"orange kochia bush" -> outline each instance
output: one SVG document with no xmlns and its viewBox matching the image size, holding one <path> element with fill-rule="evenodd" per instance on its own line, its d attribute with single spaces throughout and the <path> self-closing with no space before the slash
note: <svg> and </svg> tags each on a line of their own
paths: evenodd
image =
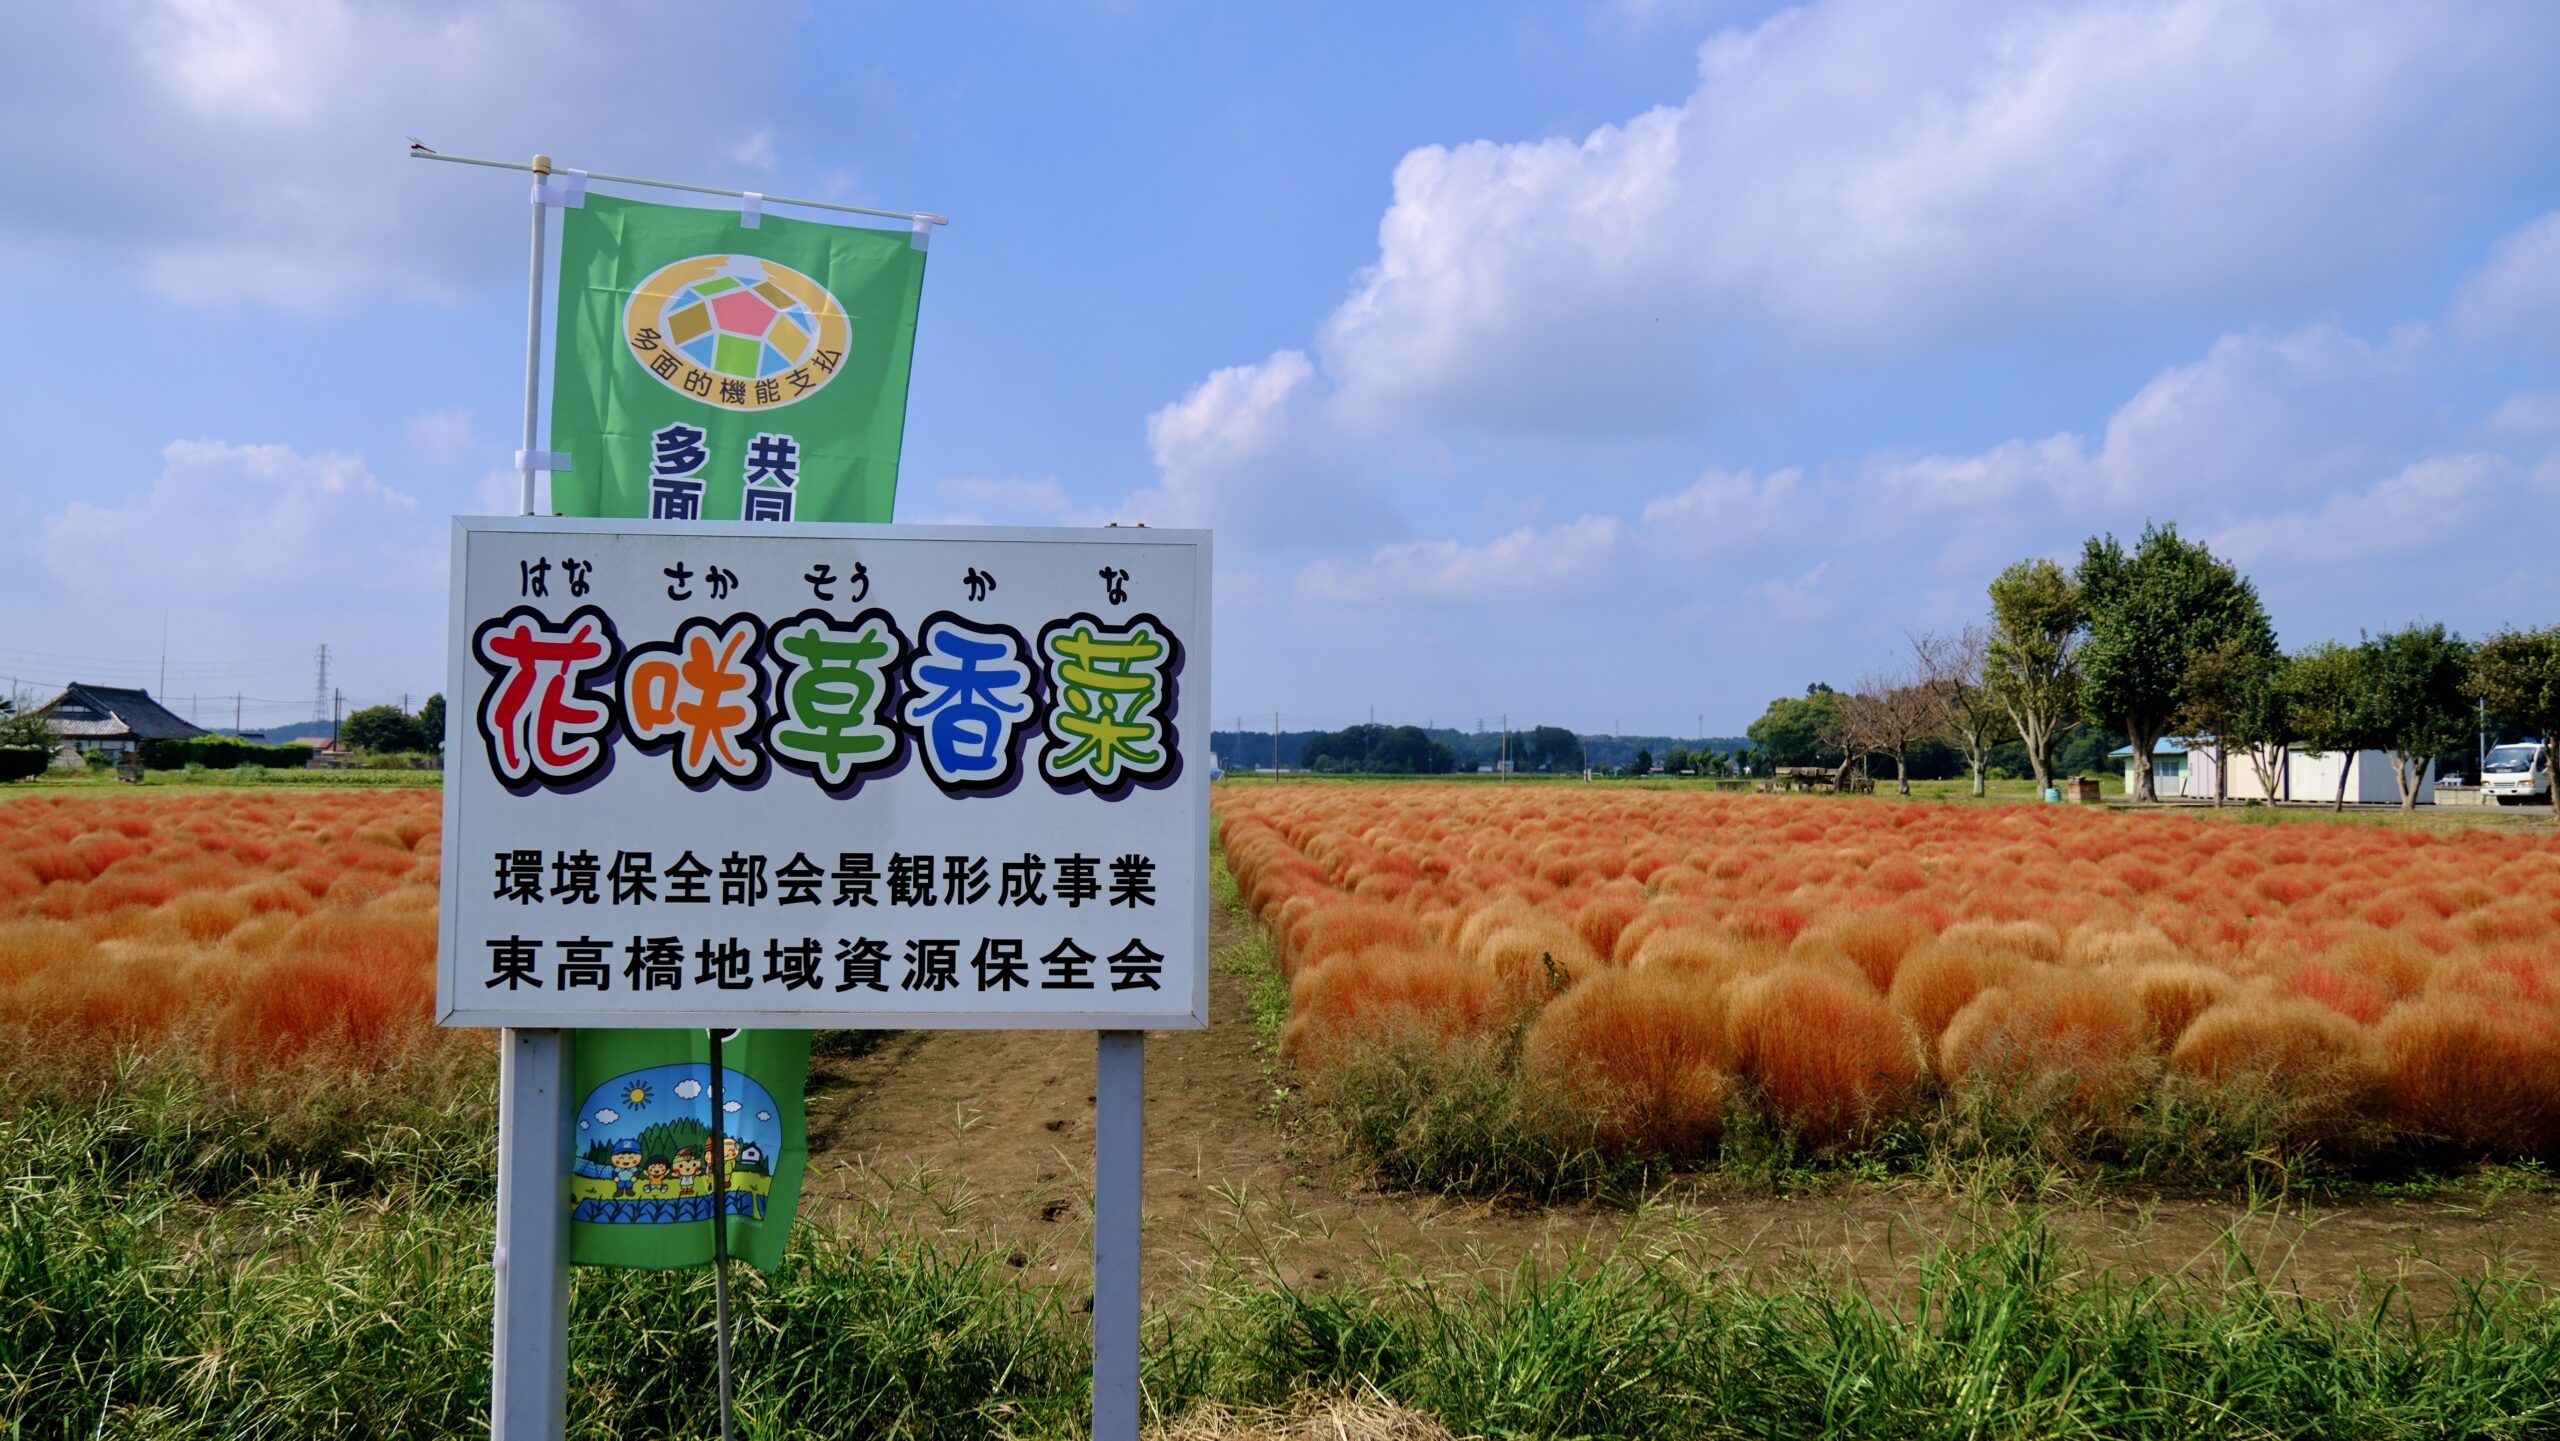
<svg viewBox="0 0 2560 1441">
<path fill-rule="evenodd" d="M 258 1064 L 330 1046 L 357 1063 L 394 1060 L 415 1045 L 436 1043 L 431 1024 L 437 921 L 440 798 L 433 790 L 351 790 L 56 794 L 0 799 L 0 1026 L 38 1041 L 47 1053 L 128 1046 L 195 1048 L 219 1063 Z"/>
<path fill-rule="evenodd" d="M 2460 1154 L 2560 1157 L 2560 840 L 2541 830 L 2301 824 L 2254 826 L 2183 814 L 1501 785 L 1254 784 L 1220 788 L 1214 804 L 1226 860 L 1292 983 L 1291 1049 L 1318 1076 L 1371 1037 L 1415 1023 L 1469 1043 L 1519 1035 L 1523 1080 L 1566 1096 L 1620 1142 L 1676 1152 L 1712 1146 L 1731 1103 L 1748 1102 L 1817 1144 L 1851 1144 L 1939 1094 L 1978 1094 L 2087 1123 L 2116 1120 L 2164 1084 L 2226 1096 L 2314 1141 L 2395 1137 Z"/>
</svg>

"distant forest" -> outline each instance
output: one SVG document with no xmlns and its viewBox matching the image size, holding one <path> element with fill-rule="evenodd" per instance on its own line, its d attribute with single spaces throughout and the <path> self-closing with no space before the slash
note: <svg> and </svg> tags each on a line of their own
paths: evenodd
<svg viewBox="0 0 2560 1441">
<path fill-rule="evenodd" d="M 1774 700 L 1750 736 L 1695 737 L 1581 734 L 1562 727 L 1536 726 L 1508 731 L 1508 755 L 1515 771 L 1525 773 L 1627 772 L 1641 760 L 1653 769 L 1691 771 L 1702 768 L 1695 758 L 1712 753 L 1721 772 L 1738 764 L 1762 775 L 1773 765 L 1833 765 L 1839 754 L 1819 739 L 1819 699 L 1834 693 L 1818 685 L 1805 697 Z M 1286 770 L 1344 774 L 1451 774 L 1493 769 L 1505 752 L 1505 733 L 1365 723 L 1335 730 L 1213 731 L 1211 745 L 1225 768 L 1239 772 L 1279 767 Z M 2109 774 L 2118 769 L 2106 753 L 2125 742 L 2120 734 L 2105 727 L 2076 727 L 2055 748 L 2060 774 Z M 1932 741 L 1914 745 L 1908 758 L 1914 780 L 1957 778 L 1966 773 L 1962 755 L 1951 747 Z M 2021 776 L 2029 772 L 2023 747 L 2014 740 L 1993 748 L 1987 757 L 1993 774 Z"/>
<path fill-rule="evenodd" d="M 1354 725 L 1339 730 L 1213 731 L 1211 744 L 1223 765 L 1232 770 L 1269 769 L 1274 763 L 1275 745 L 1281 769 L 1374 774 L 1443 774 L 1493 768 L 1504 754 L 1505 732 L 1383 725 Z M 1674 752 L 1711 751 L 1728 756 L 1750 745 L 1743 737 L 1681 737 L 1658 735 L 1583 735 L 1561 727 L 1535 726 L 1508 731 L 1508 753 L 1515 771 L 1577 773 L 1583 769 L 1616 770 L 1632 765 L 1640 753 L 1661 764 Z"/>
</svg>

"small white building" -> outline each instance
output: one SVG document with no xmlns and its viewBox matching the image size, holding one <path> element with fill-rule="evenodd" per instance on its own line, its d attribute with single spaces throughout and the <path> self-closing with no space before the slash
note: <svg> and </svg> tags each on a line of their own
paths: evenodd
<svg viewBox="0 0 2560 1441">
<path fill-rule="evenodd" d="M 2259 766 L 2244 749 L 2230 751 L 2227 797 L 2234 800 L 2257 799 L 2302 802 L 2332 802 L 2338 798 L 2342 766 L 2345 771 L 2345 800 L 2351 803 L 2398 804 L 2401 799 L 2392 756 L 2387 751 L 2313 752 L 2297 745 L 2282 754 L 2266 753 L 2272 786 L 2261 779 Z M 2216 752 L 2210 738 L 2167 737 L 2156 743 L 2153 757 L 2155 788 L 2158 796 L 2209 799 L 2216 794 Z M 2430 762 L 2416 797 L 2421 805 L 2434 803 L 2434 766 Z M 2128 792 L 2134 783 L 2131 746 L 2118 747 L 2109 758 L 2123 761 Z"/>
</svg>

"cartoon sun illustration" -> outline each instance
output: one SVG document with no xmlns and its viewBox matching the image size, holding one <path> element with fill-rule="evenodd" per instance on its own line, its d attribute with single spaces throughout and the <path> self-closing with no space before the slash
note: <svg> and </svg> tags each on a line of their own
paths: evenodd
<svg viewBox="0 0 2560 1441">
<path fill-rule="evenodd" d="M 635 1110 L 647 1108 L 653 1098 L 653 1093 L 649 1083 L 636 1081 L 626 1086 L 622 1094 L 623 1103 L 627 1108 Z"/>
</svg>

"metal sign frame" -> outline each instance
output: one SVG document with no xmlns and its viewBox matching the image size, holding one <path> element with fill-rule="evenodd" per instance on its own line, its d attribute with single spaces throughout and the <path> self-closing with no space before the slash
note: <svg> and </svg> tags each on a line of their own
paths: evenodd
<svg viewBox="0 0 2560 1441">
<path fill-rule="evenodd" d="M 449 656 L 442 897 L 438 973 L 438 1022 L 443 1025 L 554 1028 L 715 1026 L 821 1029 L 1198 1029 L 1206 1026 L 1209 893 L 1208 736 L 1210 538 L 1201 531 L 824 524 L 705 523 L 525 517 L 456 517 L 448 635 L 461 638 Z M 1016 777 L 1011 795 L 956 798 L 939 792 L 916 760 L 841 799 L 808 778 L 777 769 L 746 791 L 714 782 L 700 788 L 700 801 L 625 736 L 604 735 L 621 749 L 586 793 L 506 795 L 489 771 L 476 721 L 480 697 L 496 683 L 469 651 L 468 638 L 491 615 L 487 596 L 474 601 L 466 578 L 473 546 L 486 544 L 511 556 L 527 542 L 600 556 L 666 550 L 670 541 L 714 555 L 722 545 L 766 557 L 804 552 L 842 564 L 857 556 L 879 574 L 866 606 L 896 601 L 902 621 L 939 613 L 939 597 L 892 595 L 894 575 L 928 575 L 956 590 L 966 561 L 1059 548 L 1082 552 L 1085 561 L 1072 574 L 1104 600 L 1090 567 L 1094 553 L 1127 556 L 1111 564 L 1183 589 L 1146 613 L 1179 642 L 1184 666 L 1174 684 L 1172 726 L 1189 758 L 1162 791 L 1131 790 L 1112 801 L 1085 794 L 1058 795 L 1032 774 Z M 1076 1010 L 994 1005 L 927 1010 L 900 1005 L 867 1009 L 824 987 L 757 1002 L 653 1009 L 616 991 L 598 992 L 510 991 L 504 1008 L 462 974 L 463 957 L 486 914 L 545 921 L 546 906 L 521 907 L 465 892 L 465 882 L 489 873 L 490 854 L 471 847 L 473 835 L 486 835 L 490 803 L 556 812 L 619 791 L 623 806 L 640 786 L 642 796 L 734 817 L 749 804 L 766 814 L 779 805 L 800 834 L 840 817 L 847 828 L 884 813 L 976 828 L 1035 812 L 1050 834 L 1069 816 L 1118 821 L 1132 807 L 1159 819 L 1180 808 L 1179 833 L 1145 833 L 1149 849 L 1184 858 L 1189 882 L 1166 887 L 1157 903 L 1176 916 L 1189 912 L 1184 956 L 1165 943 L 1165 992 L 1128 992 L 1124 1004 L 1107 1004 L 1113 993 L 1096 989 L 1091 1008 Z M 667 615 L 697 609 L 796 618 L 812 600 L 805 590 L 787 600 L 743 590 L 729 600 L 697 606 L 649 601 Z M 989 601 L 1015 595 L 1015 614 L 1040 614 L 1030 596 L 1083 610 L 1081 592 L 1070 601 L 1027 589 L 1047 577 L 1011 573 Z M 547 917 L 558 924 L 621 925 L 616 908 L 597 905 Z M 581 604 L 553 574 L 543 605 L 560 620 Z M 810 908 L 809 926 L 872 913 L 826 905 Z M 882 916 L 895 925 L 951 915 L 949 905 Z M 623 647 L 665 638 L 628 629 Z M 763 919 L 774 924 L 794 917 L 766 902 Z M 848 829 L 829 838 L 851 850 L 859 833 Z M 840 620 L 865 607 L 839 603 Z M 704 907 L 710 920 L 727 908 Z"/>
</svg>

